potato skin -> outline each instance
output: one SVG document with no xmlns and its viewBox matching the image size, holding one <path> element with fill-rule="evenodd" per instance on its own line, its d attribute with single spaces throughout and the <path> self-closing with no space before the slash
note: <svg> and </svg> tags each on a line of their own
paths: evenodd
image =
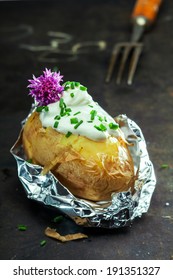
<svg viewBox="0 0 173 280">
<path fill-rule="evenodd" d="M 28 159 L 32 159 L 33 163 L 39 164 L 44 167 L 43 173 L 47 173 L 50 169 L 54 175 L 69 189 L 71 193 L 78 197 L 94 201 L 102 201 L 111 199 L 111 194 L 114 192 L 126 191 L 130 189 L 133 193 L 135 179 L 133 162 L 126 143 L 120 138 L 111 137 L 102 142 L 97 142 L 82 136 L 76 135 L 72 135 L 68 138 L 50 127 L 44 129 L 39 118 L 39 113 L 33 112 L 26 122 L 23 129 L 22 138 L 24 150 Z"/>
</svg>

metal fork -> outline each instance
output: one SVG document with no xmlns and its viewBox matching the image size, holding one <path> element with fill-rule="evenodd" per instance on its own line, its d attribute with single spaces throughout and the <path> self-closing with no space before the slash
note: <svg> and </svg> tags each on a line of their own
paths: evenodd
<svg viewBox="0 0 173 280">
<path fill-rule="evenodd" d="M 146 27 L 154 22 L 160 6 L 162 1 L 163 0 L 137 0 L 132 13 L 133 30 L 130 42 L 124 42 L 115 44 L 113 48 L 108 69 L 105 81 L 110 82 L 114 69 L 117 59 L 121 53 L 121 58 L 120 65 L 117 76 L 116 83 L 119 84 L 121 83 L 123 72 L 127 61 L 129 56 L 131 55 L 131 57 L 128 75 L 127 84 L 132 85 L 133 79 L 137 66 L 139 58 L 143 48 L 143 43 L 139 42 L 143 34 L 146 29 Z"/>
</svg>

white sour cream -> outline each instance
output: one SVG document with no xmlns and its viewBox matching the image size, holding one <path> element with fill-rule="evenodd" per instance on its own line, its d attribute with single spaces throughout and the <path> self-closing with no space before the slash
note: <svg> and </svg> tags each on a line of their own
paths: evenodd
<svg viewBox="0 0 173 280">
<path fill-rule="evenodd" d="M 60 101 L 47 105 L 48 109 L 40 111 L 40 119 L 43 127 L 51 127 L 64 134 L 68 135 L 72 133 L 73 134 L 81 135 L 95 141 L 101 141 L 111 136 L 122 136 L 122 133 L 114 119 L 97 104 L 88 93 L 86 88 L 79 84 L 73 88 L 66 86 Z"/>
</svg>

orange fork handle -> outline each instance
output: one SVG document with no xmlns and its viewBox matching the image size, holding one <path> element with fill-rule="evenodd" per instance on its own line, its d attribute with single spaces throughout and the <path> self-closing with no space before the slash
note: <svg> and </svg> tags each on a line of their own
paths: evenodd
<svg viewBox="0 0 173 280">
<path fill-rule="evenodd" d="M 149 22 L 154 22 L 155 19 L 159 10 L 159 8 L 163 0 L 137 0 L 132 13 L 132 18 L 137 18 L 135 17 L 141 16 L 145 17 Z"/>
</svg>

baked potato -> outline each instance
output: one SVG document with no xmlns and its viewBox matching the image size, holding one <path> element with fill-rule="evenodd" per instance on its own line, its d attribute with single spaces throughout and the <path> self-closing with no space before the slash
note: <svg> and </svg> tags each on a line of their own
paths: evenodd
<svg viewBox="0 0 173 280">
<path fill-rule="evenodd" d="M 39 117 L 39 112 L 34 111 L 30 116 L 23 127 L 22 138 L 24 149 L 27 159 L 32 159 L 33 164 L 38 164 L 44 167 L 43 172 L 45 175 L 50 170 L 72 194 L 78 197 L 93 201 L 103 201 L 112 199 L 110 194 L 129 190 L 134 191 L 134 184 L 135 178 L 133 161 L 129 151 L 127 142 L 121 137 L 110 136 L 103 141 L 93 141 L 93 140 L 81 135 L 73 134 L 69 137 L 51 127 L 43 127 Z"/>
</svg>

